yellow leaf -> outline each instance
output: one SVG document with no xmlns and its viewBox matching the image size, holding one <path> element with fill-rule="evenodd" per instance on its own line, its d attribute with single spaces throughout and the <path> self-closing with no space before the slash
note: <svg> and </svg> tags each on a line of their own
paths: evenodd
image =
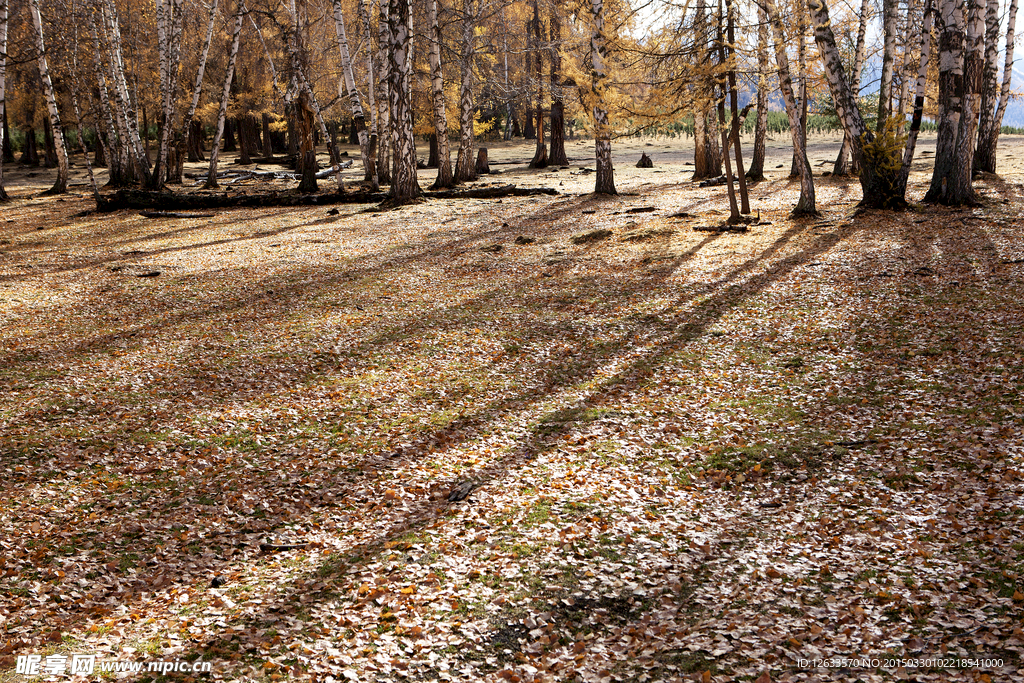
<svg viewBox="0 0 1024 683">
<path fill-rule="evenodd" d="M 1014 595 L 1013 593 L 1012 599 L 1017 602 L 1024 601 L 1024 594 L 1022 594 L 1020 590 L 1015 590 Z"/>
<path fill-rule="evenodd" d="M 702 682 L 705 683 L 711 683 L 712 679 L 710 670 L 705 670 L 702 674 Z"/>
<path fill-rule="evenodd" d="M 413 594 L 415 591 L 415 587 L 411 586 L 404 588 L 400 591 L 402 594 L 409 595 Z"/>
</svg>

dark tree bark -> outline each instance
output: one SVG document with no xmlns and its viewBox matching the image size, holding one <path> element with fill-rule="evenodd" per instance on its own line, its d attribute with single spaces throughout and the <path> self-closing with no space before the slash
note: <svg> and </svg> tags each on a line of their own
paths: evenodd
<svg viewBox="0 0 1024 683">
<path fill-rule="evenodd" d="M 263 158 L 267 162 L 272 160 L 274 152 L 274 144 L 270 124 L 271 121 L 270 116 L 267 112 L 263 112 L 261 116 L 261 121 L 263 134 L 262 149 Z"/>
<path fill-rule="evenodd" d="M 103 168 L 107 166 L 105 147 L 101 139 L 101 132 L 96 129 L 93 150 L 94 155 L 92 165 L 95 167 Z"/>
<path fill-rule="evenodd" d="M 429 150 L 428 155 L 428 159 L 426 163 L 426 168 L 437 168 L 439 163 L 438 142 L 438 138 L 436 133 L 430 133 L 428 137 L 428 146 Z"/>
<path fill-rule="evenodd" d="M 47 168 L 56 168 L 58 163 L 57 160 L 57 153 L 53 133 L 53 129 L 48 119 L 44 119 L 44 166 Z"/>
<path fill-rule="evenodd" d="M 37 166 L 40 160 L 39 157 L 36 136 L 36 132 L 34 128 L 30 126 L 25 130 L 25 144 L 19 162 L 20 164 L 25 165 Z"/>
<path fill-rule="evenodd" d="M 225 124 L 223 150 L 225 152 L 233 152 L 238 150 L 235 136 L 236 123 L 234 118 L 227 118 Z"/>
<path fill-rule="evenodd" d="M 13 163 L 14 159 L 13 148 L 10 142 L 10 133 L 6 108 L 4 108 L 2 124 L 3 126 L 3 138 L 4 142 L 2 151 L 3 157 L 3 161 L 6 163 Z"/>
<path fill-rule="evenodd" d="M 488 152 L 487 148 L 479 148 L 477 156 L 475 169 L 477 174 L 482 175 L 490 174 L 488 159 Z"/>
<path fill-rule="evenodd" d="M 533 19 L 530 26 L 533 43 L 533 56 L 537 89 L 537 98 L 535 119 L 537 144 L 535 154 L 529 165 L 530 168 L 546 168 L 549 164 L 547 146 L 545 140 L 545 130 L 543 100 L 544 102 L 543 73 L 543 51 L 539 48 L 543 39 L 538 0 L 533 0 Z"/>
<path fill-rule="evenodd" d="M 300 166 L 299 171 L 301 178 L 298 190 L 302 192 L 317 192 L 318 184 L 315 176 L 317 169 L 314 141 L 314 113 L 308 99 L 307 93 L 303 89 L 297 101 L 297 131 L 299 138 L 299 158 Z"/>
<path fill-rule="evenodd" d="M 551 130 L 551 146 L 549 158 L 549 164 L 557 166 L 567 166 L 569 162 L 565 150 L 565 131 L 564 100 L 562 92 L 561 75 L 561 61 L 559 49 L 561 38 L 560 24 L 558 18 L 558 11 L 553 4 L 549 22 L 549 30 L 551 47 L 550 54 L 550 80 L 551 102 L 550 122 Z"/>
<path fill-rule="evenodd" d="M 206 162 L 203 142 L 204 132 L 202 122 L 194 118 L 189 127 L 187 144 L 188 162 Z"/>
</svg>

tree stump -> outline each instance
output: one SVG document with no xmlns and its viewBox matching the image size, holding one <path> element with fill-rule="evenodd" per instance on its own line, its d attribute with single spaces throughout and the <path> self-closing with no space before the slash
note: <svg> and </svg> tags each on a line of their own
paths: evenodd
<svg viewBox="0 0 1024 683">
<path fill-rule="evenodd" d="M 636 165 L 637 168 L 653 168 L 654 165 L 652 159 L 644 152 L 639 160 Z"/>
<path fill-rule="evenodd" d="M 481 175 L 490 173 L 488 159 L 488 152 L 487 148 L 479 148 L 476 163 L 476 173 Z"/>
</svg>

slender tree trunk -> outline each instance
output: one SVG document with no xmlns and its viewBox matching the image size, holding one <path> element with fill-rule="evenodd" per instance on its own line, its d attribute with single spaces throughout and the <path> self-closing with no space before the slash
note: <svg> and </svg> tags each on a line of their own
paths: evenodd
<svg viewBox="0 0 1024 683">
<path fill-rule="evenodd" d="M 757 47 L 758 69 L 758 83 L 756 99 L 757 116 L 755 126 L 755 133 L 752 158 L 750 167 L 745 176 L 754 181 L 762 180 L 764 176 L 764 164 L 766 149 L 769 75 L 768 44 L 768 20 L 763 7 L 758 4 L 758 40 Z"/>
<path fill-rule="evenodd" d="M 477 179 L 474 151 L 475 144 L 473 126 L 474 109 L 473 94 L 473 64 L 475 53 L 476 10 L 473 0 L 465 0 L 464 7 L 462 46 L 460 58 L 460 141 L 454 175 L 455 182 L 473 181 Z"/>
<path fill-rule="evenodd" d="M 549 164 L 557 166 L 567 166 L 569 162 L 565 150 L 565 132 L 564 101 L 561 89 L 561 62 L 560 51 L 561 33 L 557 10 L 553 4 L 549 17 L 549 30 L 551 47 L 550 52 L 550 71 L 549 86 L 551 94 L 551 107 L 550 118 L 551 136 Z"/>
<path fill-rule="evenodd" d="M 299 139 L 300 171 L 300 183 L 297 191 L 304 193 L 311 193 L 318 191 L 318 184 L 316 178 L 317 167 L 314 134 L 314 124 L 315 114 L 311 105 L 309 93 L 306 89 L 302 89 L 296 101 Z"/>
<path fill-rule="evenodd" d="M 390 63 L 390 94 L 393 153 L 392 180 L 390 194 L 391 201 L 396 204 L 408 203 L 420 195 L 421 191 L 418 182 L 410 95 L 412 61 L 411 57 L 412 41 L 410 0 L 389 0 L 389 16 L 390 48 L 388 52 Z"/>
<path fill-rule="evenodd" d="M 878 117 L 876 123 L 876 132 L 882 132 L 891 113 L 894 62 L 895 58 L 897 25 L 897 0 L 882 0 L 883 12 L 883 53 L 879 92 Z"/>
<path fill-rule="evenodd" d="M 111 0 L 106 0 L 100 7 L 100 17 L 103 23 L 103 47 L 110 65 L 116 115 L 126 155 L 132 162 L 131 166 L 144 186 L 150 183 L 150 165 L 141 137 L 136 105 L 130 97 L 121 47 L 122 41 L 116 7 Z"/>
<path fill-rule="evenodd" d="M 979 133 L 978 148 L 975 159 L 975 166 L 976 170 L 992 173 L 996 173 L 996 151 L 1001 130 L 1003 117 L 1005 113 L 1009 98 L 1013 72 L 1012 67 L 1014 54 L 1015 22 L 1018 6 L 1017 0 L 1011 0 L 1008 10 L 1004 68 L 998 103 L 988 136 L 983 139 Z"/>
<path fill-rule="evenodd" d="M 913 113 L 904 153 L 900 179 L 900 186 L 905 197 L 907 184 L 914 157 L 915 150 L 923 115 L 932 38 L 931 33 L 934 12 L 933 5 L 933 0 L 926 0 L 923 12 L 920 39 L 921 43 L 920 47 L 919 66 L 915 89 L 915 100 Z"/>
<path fill-rule="evenodd" d="M 774 46 L 780 86 L 790 127 L 791 137 L 798 162 L 801 190 L 798 202 L 793 211 L 796 215 L 817 213 L 816 208 L 815 190 L 809 162 L 807 158 L 799 111 L 794 93 L 787 52 L 783 25 L 779 13 L 772 0 L 764 0 L 764 8 L 771 24 L 774 38 Z"/>
<path fill-rule="evenodd" d="M 808 74 L 806 55 L 806 35 L 808 27 L 806 16 L 807 12 L 804 4 L 801 0 L 797 0 L 796 4 L 797 12 L 797 23 L 798 39 L 797 43 L 799 92 L 799 100 L 802 141 L 804 149 L 806 149 L 807 122 L 808 110 L 808 90 L 807 86 Z M 795 148 L 791 163 L 790 177 L 795 178 L 800 176 L 799 162 Z"/>
<path fill-rule="evenodd" d="M 366 46 L 366 52 L 368 108 L 370 117 L 369 126 L 369 149 L 372 162 L 374 167 L 372 173 L 368 171 L 364 175 L 364 182 L 370 182 L 372 190 L 379 190 L 379 179 L 377 171 L 378 165 L 377 158 L 378 139 L 377 110 L 375 100 L 375 71 L 373 55 L 373 49 L 370 19 L 364 0 L 357 0 L 357 17 L 363 30 L 363 34 Z"/>
<path fill-rule="evenodd" d="M 189 136 L 193 134 L 193 120 L 200 100 L 207 61 L 212 42 L 218 7 L 218 0 L 211 0 L 209 10 L 206 29 L 190 103 L 183 117 L 180 129 L 176 132 L 175 145 L 175 161 L 174 168 L 170 169 L 168 181 L 181 183 L 182 172 Z M 195 149 L 188 149 L 188 156 L 191 161 L 202 161 L 202 145 L 197 145 Z M 192 158 L 195 151 L 199 151 L 198 158 Z"/>
<path fill-rule="evenodd" d="M 2 120 L 2 135 L 5 142 L 2 146 L 2 161 L 8 163 L 13 163 L 14 159 L 8 120 L 7 110 L 6 107 L 0 112 Z"/>
<path fill-rule="evenodd" d="M 726 0 L 727 30 L 728 44 L 727 49 L 728 63 L 728 78 L 730 101 L 732 135 L 736 164 L 736 171 L 740 192 L 741 213 L 750 214 L 750 208 L 743 163 L 740 139 L 741 116 L 738 107 L 738 97 L 736 76 L 735 37 L 734 18 L 732 0 Z"/>
<path fill-rule="evenodd" d="M 596 179 L 595 194 L 617 194 L 614 182 L 614 172 L 611 155 L 610 129 L 607 110 L 604 101 L 605 80 L 607 76 L 604 64 L 607 54 L 604 32 L 604 15 L 603 0 L 591 0 L 591 7 L 593 18 L 593 27 L 591 37 L 591 55 L 592 67 L 591 94 L 595 124 Z"/>
<path fill-rule="evenodd" d="M 451 162 L 447 119 L 443 86 L 443 77 L 440 47 L 442 38 L 437 14 L 437 0 L 428 0 L 427 4 L 429 27 L 429 60 L 431 72 L 431 92 L 433 109 L 434 131 L 432 153 L 436 152 L 437 175 L 431 189 L 451 188 L 455 183 Z"/>
<path fill-rule="evenodd" d="M 237 56 L 243 19 L 243 6 L 239 0 L 235 13 L 228 53 L 228 59 L 221 99 L 218 111 L 216 130 L 211 149 L 209 168 L 205 188 L 218 188 L 217 174 L 220 149 L 225 127 L 227 109 L 230 99 L 230 90 L 234 75 L 235 64 Z"/>
<path fill-rule="evenodd" d="M 340 0 L 332 0 L 335 23 L 343 74 L 343 79 L 339 79 L 338 90 L 340 99 L 348 98 L 365 174 L 375 176 L 376 170 L 375 160 L 370 159 L 370 144 L 365 117 L 358 91 L 356 87 L 351 57 Z M 370 181 L 376 190 L 377 182 L 375 177 Z"/>
<path fill-rule="evenodd" d="M 973 165 L 976 172 L 981 171 L 990 172 L 987 167 L 994 167 L 994 157 L 988 143 L 992 138 L 996 112 L 996 103 L 999 97 L 998 69 L 999 71 L 998 57 L 1000 32 L 999 5 L 996 0 L 989 0 L 987 7 L 985 40 L 986 44 L 985 67 L 980 108 L 980 116 L 976 148 Z"/>
<path fill-rule="evenodd" d="M 167 175 L 167 166 L 171 135 L 174 125 L 174 107 L 178 89 L 178 73 L 180 68 L 181 54 L 180 46 L 183 27 L 181 0 L 157 0 L 158 44 L 162 101 L 157 159 L 151 180 L 151 187 L 158 189 L 164 186 Z"/>
<path fill-rule="evenodd" d="M 378 77 L 378 137 L 377 170 L 379 182 L 383 184 L 390 184 L 392 180 L 391 170 L 393 161 L 392 132 L 390 114 L 390 84 L 392 79 L 389 52 L 391 45 L 391 38 L 389 26 L 389 0 L 378 0 L 379 13 L 378 28 L 379 64 Z"/>
<path fill-rule="evenodd" d="M 543 106 L 544 98 L 543 75 L 543 51 L 541 47 L 543 40 L 538 0 L 533 0 L 533 18 L 531 27 L 533 43 L 533 54 L 537 91 L 537 97 L 535 118 L 536 134 L 536 149 L 535 154 L 529 165 L 530 168 L 546 168 L 549 164 L 547 147 L 545 137 L 544 110 Z"/>
<path fill-rule="evenodd" d="M 8 149 L 10 145 L 6 109 L 6 78 L 7 44 L 9 7 L 8 0 L 0 0 L 0 119 L 3 123 L 0 127 L 0 203 L 10 200 L 4 186 L 3 171 L 3 163 L 8 160 Z"/>
<path fill-rule="evenodd" d="M 975 203 L 978 197 L 973 189 L 972 181 L 973 175 L 972 170 L 978 124 L 978 112 L 984 73 L 984 41 L 986 8 L 987 2 L 997 0 L 970 0 L 967 24 L 966 52 L 964 66 L 964 89 L 963 112 L 959 126 L 955 156 L 954 172 L 949 176 L 943 203 L 956 206 Z"/>
<path fill-rule="evenodd" d="M 63 131 L 47 60 L 44 41 L 43 27 L 39 7 L 39 0 L 28 0 L 29 9 L 35 29 L 34 34 L 38 56 L 38 66 L 43 89 L 43 94 L 46 101 L 58 164 L 57 178 L 51 189 L 46 192 L 49 194 L 61 194 L 66 192 L 69 174 L 69 165 L 68 154 L 64 139 Z"/>
<path fill-rule="evenodd" d="M 906 40 L 904 47 L 903 62 L 901 69 L 901 83 L 898 103 L 897 116 L 901 126 L 905 126 L 910 93 L 910 86 L 914 79 L 910 78 L 914 64 L 912 46 L 920 43 L 920 24 L 917 19 L 916 13 L 917 7 L 916 0 L 907 0 L 907 10 L 904 33 Z"/>
<path fill-rule="evenodd" d="M 741 217 L 734 186 L 734 178 L 729 151 L 731 139 L 730 131 L 726 119 L 726 99 L 728 92 L 726 84 L 726 76 L 723 74 L 718 77 L 719 94 L 717 103 L 719 122 L 719 130 L 721 136 L 727 191 L 730 207 L 730 216 L 728 223 L 733 224 L 738 223 Z M 719 73 L 723 69 L 728 69 L 728 61 L 725 44 L 723 25 L 725 18 L 723 11 L 722 0 L 719 0 L 717 18 L 717 39 L 719 59 Z"/>
<path fill-rule="evenodd" d="M 963 55 L 965 28 L 963 0 L 940 0 L 938 20 L 939 24 L 939 110 L 935 162 L 930 188 L 925 196 L 925 201 L 945 202 L 950 174 L 955 171 L 956 151 L 960 121 L 963 110 L 964 86 L 964 60 Z"/>
<path fill-rule="evenodd" d="M 856 49 L 849 85 L 853 92 L 854 99 L 859 96 L 863 64 L 866 56 L 866 33 L 870 10 L 870 0 L 862 0 L 859 19 Z M 834 164 L 833 175 L 844 176 L 854 173 L 859 173 L 859 168 L 854 168 L 851 163 L 851 142 L 844 128 L 844 140 L 839 154 Z"/>
<path fill-rule="evenodd" d="M 704 78 L 695 86 L 694 99 L 696 105 L 693 112 L 694 120 L 695 155 L 693 181 L 717 177 L 722 174 L 722 154 L 715 131 L 717 126 L 713 118 L 713 92 L 715 87 L 713 78 Z M 707 23 L 707 8 L 705 0 L 697 0 L 694 24 L 696 58 L 701 68 L 707 71 L 711 69 L 710 62 L 709 37 Z"/>
</svg>

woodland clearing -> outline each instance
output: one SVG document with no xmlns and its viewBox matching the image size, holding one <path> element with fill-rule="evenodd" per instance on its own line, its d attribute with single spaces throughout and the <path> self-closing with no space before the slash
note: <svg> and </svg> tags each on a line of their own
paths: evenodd
<svg viewBox="0 0 1024 683">
<path fill-rule="evenodd" d="M 906 212 L 856 212 L 857 180 L 817 177 L 835 158 L 838 138 L 811 138 L 820 218 L 790 219 L 800 184 L 787 178 L 791 146 L 781 136 L 769 146 L 769 176 L 750 191 L 761 221 L 742 235 L 699 231 L 729 214 L 724 188 L 689 183 L 685 141 L 616 141 L 617 198 L 592 196 L 593 176 L 575 162 L 567 169 L 525 170 L 532 143 L 490 146 L 492 166 L 504 172 L 478 182 L 552 186 L 562 194 L 501 200 L 428 201 L 382 212 L 360 206 L 219 210 L 209 218 L 150 219 L 130 211 L 100 215 L 74 174 L 71 196 L 29 198 L 53 180 L 9 166 L 0 236 L 0 682 L 26 680 L 12 670 L 18 654 L 95 653 L 106 659 L 211 661 L 216 680 L 727 681 L 1022 681 L 1024 597 L 1024 335 L 1024 175 L 1020 137 L 1001 138 L 1001 175 L 977 180 L 984 204 L 961 210 L 915 204 Z M 927 186 L 932 136 L 922 139 L 908 197 L 918 202 Z M 862 655 L 881 658 L 883 666 L 818 668 L 800 662 Z M 593 168 L 593 141 L 569 141 L 568 154 Z M 653 156 L 654 169 L 633 168 L 641 150 Z M 601 240 L 572 238 L 609 229 Z"/>
</svg>

